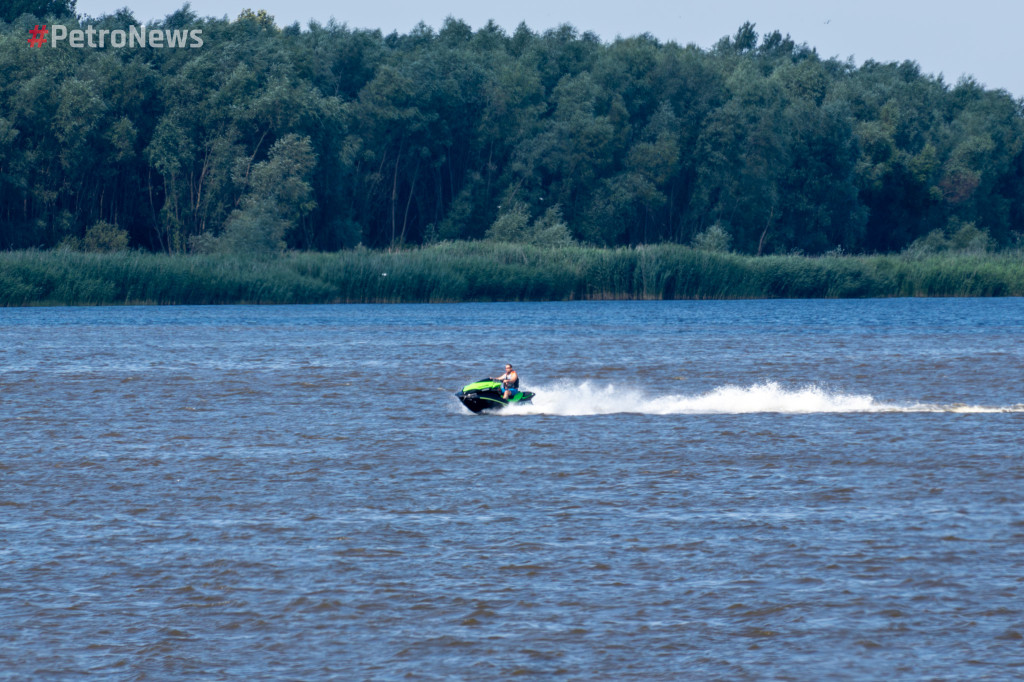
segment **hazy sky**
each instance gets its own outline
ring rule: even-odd
[[[243,8],[266,9],[281,26],[297,21],[304,26],[313,18],[323,23],[332,18],[351,27],[372,28],[406,33],[421,20],[437,29],[448,15],[464,20],[476,30],[492,18],[510,33],[522,21],[537,32],[568,22],[581,31],[591,30],[605,40],[647,32],[662,40],[710,48],[723,35],[732,35],[745,20],[754,22],[760,35],[776,30],[816,49],[822,57],[853,57],[858,66],[868,59],[885,62],[915,60],[927,74],[943,74],[947,83],[955,83],[961,75],[971,75],[987,87],[1006,89],[1016,97],[1024,97],[1024,41],[1020,36],[1024,18],[1024,4],[1018,0],[934,0],[930,2],[899,0],[695,0],[525,0],[496,4],[467,0],[364,0],[352,3],[324,0],[192,0],[192,9],[200,15],[235,18]],[[141,21],[161,18],[181,7],[183,0],[149,0],[132,4],[125,0],[78,0],[78,12],[98,16],[128,5]]]

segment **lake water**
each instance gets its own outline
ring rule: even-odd
[[[804,680],[1024,679],[1024,299],[838,301],[624,302],[359,306],[3,309],[0,318],[0,679],[502,679],[506,678]],[[462,385],[499,372],[507,360],[515,364],[535,404],[493,415],[472,415],[452,396]]]

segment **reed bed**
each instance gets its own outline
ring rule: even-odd
[[[140,252],[94,253],[31,250],[0,253],[0,305],[225,304],[432,302],[609,299],[687,299],[1014,296],[1024,295],[1024,253],[944,254],[919,259],[900,255],[818,257],[790,256],[757,257],[701,251],[673,244],[611,249],[580,247],[547,248],[490,242],[448,242],[427,247],[386,252],[361,249],[332,253],[290,253],[261,258],[220,255],[165,255]]]

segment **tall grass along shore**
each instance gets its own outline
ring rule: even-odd
[[[1013,296],[1024,296],[1024,254],[1018,251],[995,254],[950,253],[920,257],[904,255],[850,256],[752,256],[706,251],[670,244],[631,248],[545,247],[485,242],[447,242],[426,247],[386,252],[358,249],[332,253],[293,252],[262,258],[227,255],[163,255],[140,252],[88,253],[66,250],[0,252],[0,305],[229,304],[339,303],[581,300],[586,299],[686,299]]]

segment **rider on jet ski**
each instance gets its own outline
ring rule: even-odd
[[[511,364],[507,363],[505,366],[505,373],[498,377],[491,377],[492,380],[501,381],[504,389],[503,397],[507,400],[519,392],[518,388],[519,384],[519,380],[518,375]]]

